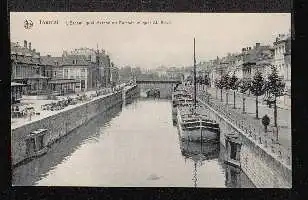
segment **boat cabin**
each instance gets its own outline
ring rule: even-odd
[[[198,129],[202,128],[206,129],[219,130],[219,124],[212,120],[206,119],[207,118],[196,117],[192,117],[190,118],[183,118],[182,125],[183,129],[191,130],[192,129]]]

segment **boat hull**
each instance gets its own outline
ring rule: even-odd
[[[179,135],[181,139],[182,140],[186,140],[194,142],[210,142],[219,143],[220,140],[219,135],[219,130],[214,130],[211,128],[200,128],[192,130],[183,130],[183,129],[180,124],[181,123],[178,123]]]
[[[183,120],[182,122],[181,111],[179,107],[177,110],[177,125],[180,139],[182,140],[186,140],[196,142],[208,142],[219,143],[220,141],[220,129],[212,126],[210,122],[208,126],[199,126],[195,128],[191,129],[184,129],[183,125],[182,127]]]

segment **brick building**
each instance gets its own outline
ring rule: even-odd
[[[36,52],[36,50],[31,48],[31,43],[29,43],[25,39],[23,47],[17,43],[11,43],[11,66],[12,70],[11,77],[11,81],[14,82],[24,84],[26,85],[26,89],[23,90],[23,94],[32,95],[36,95],[45,94],[47,90],[48,86],[48,81],[50,78],[48,73],[48,69],[44,66],[41,65],[41,58],[40,53]]]

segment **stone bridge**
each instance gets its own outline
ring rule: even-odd
[[[181,80],[136,80],[136,82],[140,90],[140,96],[142,97],[146,97],[147,92],[152,89],[157,90],[159,90],[160,94],[160,98],[171,98],[172,93],[173,89],[177,84],[181,83]]]

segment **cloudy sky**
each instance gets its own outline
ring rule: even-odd
[[[31,42],[33,47],[43,55],[50,54],[56,56],[60,56],[64,50],[71,50],[81,47],[97,48],[106,50],[116,65],[121,66],[125,65],[138,66],[142,68],[154,68],[162,65],[180,67],[193,65],[193,37],[196,37],[196,58],[197,62],[216,58],[216,56],[224,56],[229,52],[240,52],[242,47],[254,46],[256,42],[266,45],[272,44],[278,34],[288,32],[291,26],[291,14],[281,13],[277,14],[271,13],[264,14],[256,13],[255,14],[201,13],[189,14],[191,13],[10,13],[10,33],[11,41],[23,44],[23,39]],[[24,20],[32,20],[34,26],[30,29],[24,29]],[[40,21],[47,21],[49,20],[58,20],[58,24],[40,24]],[[70,25],[70,21],[75,22],[82,22],[78,25]],[[106,24],[107,21],[115,23],[113,24]],[[122,24],[126,22],[132,22],[132,24]],[[159,24],[153,24],[156,20]]]

